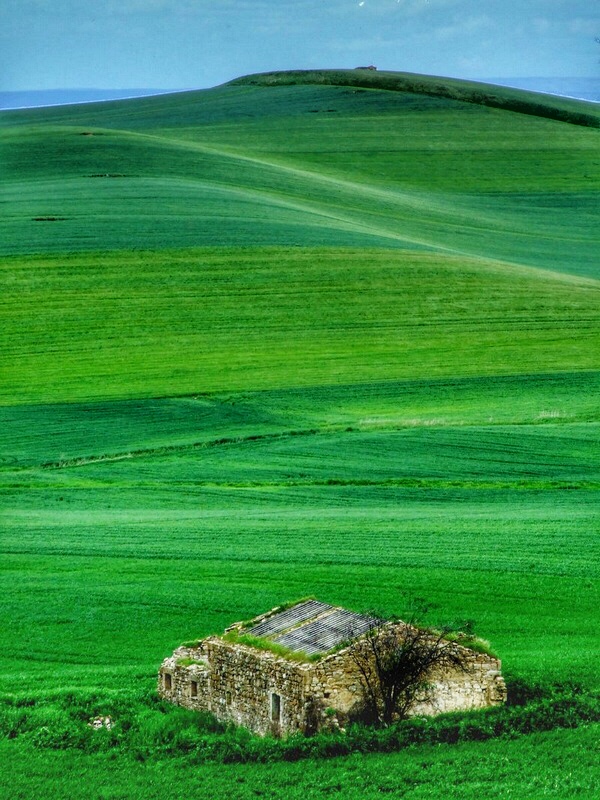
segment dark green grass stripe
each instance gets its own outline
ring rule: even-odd
[[[199,449],[206,449],[228,445],[238,445],[250,442],[262,441],[266,442],[289,437],[317,435],[319,431],[311,429],[309,430],[296,430],[279,433],[261,434],[252,434],[242,437],[222,437],[218,439],[206,441],[198,441],[184,444],[166,445],[154,448],[145,448],[107,455],[94,455],[81,457],[74,459],[62,461],[47,462],[40,465],[40,469],[60,469],[84,466],[94,464],[120,461],[135,458],[144,458],[180,454]]]

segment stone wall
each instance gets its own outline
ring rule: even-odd
[[[411,716],[424,715],[428,716],[453,711],[474,710],[501,704],[506,701],[506,686],[501,674],[501,662],[495,657],[460,647],[463,658],[463,667],[431,674],[425,700],[415,703],[410,712]],[[341,724],[360,711],[364,696],[364,681],[357,663],[352,656],[354,648],[362,648],[363,653],[369,653],[362,639],[354,644],[324,659],[315,666],[309,689],[323,710],[323,723],[337,719]],[[397,635],[401,637],[404,624],[393,626]]]
[[[411,711],[411,715],[434,715],[448,712],[480,709],[504,703],[506,699],[506,686],[500,671],[500,661],[486,654],[472,653],[468,658],[465,671],[459,670],[443,674],[435,674],[431,677],[432,691],[430,700],[416,704]]]
[[[233,645],[215,637],[208,640],[207,645],[211,667],[210,692],[211,710],[219,719],[247,727],[261,734],[271,733],[276,735],[293,733],[304,729],[307,678],[311,665],[288,660],[269,652],[238,644]]]
[[[309,733],[319,729],[344,725],[361,707],[363,700],[363,684],[357,663],[352,657],[352,649],[366,645],[360,641],[317,662],[293,661],[268,651],[226,641],[218,637],[209,637],[194,648],[181,647],[161,665],[158,688],[160,695],[185,708],[209,711],[220,720],[249,728],[259,734],[287,735],[297,732]],[[500,662],[493,657],[464,649],[466,668],[433,675],[430,682],[433,690],[425,701],[419,703],[410,711],[414,715],[432,715],[444,712],[482,708],[503,703],[506,698],[506,688],[500,672]]]
[[[209,667],[204,647],[193,648],[181,647],[174,651],[173,655],[162,663],[158,678],[158,694],[178,705],[198,711],[210,711]]]
[[[278,736],[306,730],[311,704],[307,693],[308,679],[313,664],[290,661],[269,652],[238,644],[232,644],[215,636],[202,641],[202,648],[180,648],[162,664],[159,676],[159,693],[167,699],[186,708],[209,711],[219,720],[246,727],[262,735],[269,733]],[[191,681],[197,682],[197,697],[192,696]],[[205,663],[186,665],[191,658]]]
[[[315,665],[310,686],[310,690],[315,700],[315,706],[321,710],[321,727],[344,725],[353,712],[357,712],[363,701],[363,689],[359,673],[354,662],[350,656],[351,648],[347,648],[324,659]]]

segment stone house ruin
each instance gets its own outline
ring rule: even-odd
[[[190,709],[210,712],[219,720],[243,726],[259,734],[288,735],[299,732],[310,733],[323,729],[342,726],[360,710],[364,702],[364,685],[353,653],[364,644],[368,633],[380,620],[314,600],[304,600],[288,608],[278,607],[246,623],[235,623],[221,636],[214,635],[179,647],[161,664],[157,689],[163,698]],[[462,647],[468,668],[431,675],[431,689],[426,702],[417,703],[411,710],[412,715],[483,708],[505,702],[506,690],[498,658]],[[387,630],[390,626],[400,634],[405,623],[385,623]]]

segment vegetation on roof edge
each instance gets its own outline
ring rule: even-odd
[[[259,620],[263,621],[302,603],[317,600],[313,594],[296,599],[287,601],[275,607],[268,612],[236,624],[231,630],[217,636],[227,642],[245,645],[256,649],[270,652],[278,656],[302,663],[313,663],[348,646],[350,642],[347,639],[324,653],[309,655],[301,651],[292,650],[265,637],[255,636],[247,632]],[[471,651],[498,659],[498,655],[493,649],[490,642],[472,633],[457,629],[449,631],[443,637],[449,641],[454,642]],[[404,621],[396,615],[379,615],[372,611],[358,612],[372,616],[380,616],[386,622],[395,623]],[[198,639],[182,642],[181,647],[197,649],[203,640]],[[202,663],[188,658],[180,658],[177,663],[185,666],[198,663]],[[441,632],[433,627],[429,630],[434,634]],[[429,628],[425,624],[417,627]]]
[[[309,655],[301,651],[296,651],[265,638],[239,632],[235,629],[226,633],[220,638],[229,643],[245,645],[256,649],[269,652],[277,656],[290,660],[303,663],[311,663],[319,661],[325,654],[319,654]]]
[[[196,659],[188,657],[182,657],[177,659],[176,664],[178,666],[186,667],[193,666],[206,666],[206,662]]]
[[[257,86],[324,85],[351,86],[369,89],[407,92],[445,98],[554,120],[587,127],[600,128],[600,112],[595,109],[593,104],[571,98],[554,98],[537,92],[460,79],[401,72],[384,72],[355,69],[296,70],[260,73],[239,77],[224,85],[231,86]]]

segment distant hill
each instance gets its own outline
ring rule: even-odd
[[[592,127],[600,127],[600,109],[589,103],[584,104],[567,97],[546,95],[542,93],[488,83],[436,76],[397,72],[343,69],[345,70],[302,70],[264,73],[242,77],[231,81],[229,85],[260,85],[264,86],[287,85],[327,85],[350,86],[431,96],[495,108]]]
[[[0,109],[15,109],[127,99],[186,91],[182,89],[135,88],[121,89],[94,89],[79,88],[81,89],[61,89],[0,92]],[[596,77],[583,78],[579,77],[518,77],[512,78],[493,77],[480,79],[482,82],[577,99],[600,102],[600,78]]]
[[[504,86],[508,86],[522,89],[595,102],[600,102],[600,77],[516,77],[514,78],[488,78],[489,82]]]
[[[0,92],[0,109],[15,109],[84,103],[121,99],[155,95],[167,93],[173,90],[147,88],[113,89],[83,89],[65,89],[18,91],[12,91]]]

